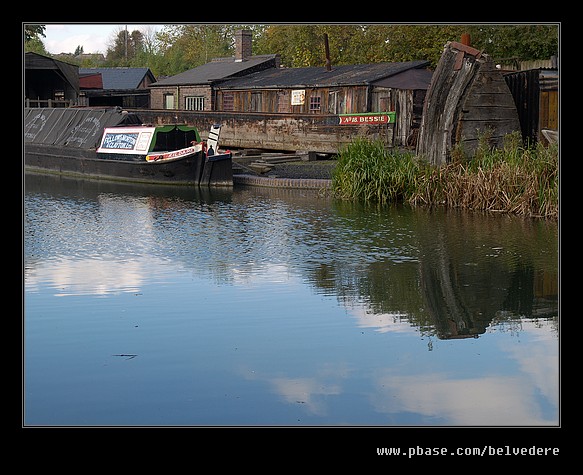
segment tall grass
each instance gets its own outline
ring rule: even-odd
[[[473,157],[468,159],[459,147],[452,151],[452,161],[440,167],[432,167],[422,158],[411,152],[385,148],[383,142],[359,138],[341,149],[333,176],[332,189],[335,196],[343,199],[386,202],[407,202],[413,205],[440,205],[470,209],[512,213],[526,216],[556,219],[558,215],[558,145],[523,147],[519,134],[509,134],[501,150],[489,148],[487,139],[481,140]]]
[[[338,161],[332,176],[332,188],[335,196],[345,199],[358,199],[366,201],[376,201],[382,203],[407,200],[412,190],[417,188],[416,183],[420,176],[419,163],[413,153],[401,152],[386,149],[383,142],[379,140],[373,141],[363,138],[358,138],[340,149]]]

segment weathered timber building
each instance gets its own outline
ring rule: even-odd
[[[184,120],[206,131],[209,121],[222,122],[221,141],[225,146],[293,150],[303,150],[336,153],[341,145],[350,142],[357,134],[382,139],[389,146],[412,145],[421,124],[424,98],[432,77],[428,61],[418,61],[302,68],[281,68],[279,55],[253,56],[252,51],[251,31],[239,30],[235,36],[235,55],[231,58],[217,58],[206,64],[150,85],[152,110],[158,111],[147,118],[160,122]]]
[[[79,78],[80,90],[79,105],[88,106],[117,106],[125,108],[150,108],[150,91],[147,87],[157,80],[149,68],[115,67],[109,68],[79,68]]]
[[[24,78],[25,94],[25,102],[28,107],[66,107],[76,104],[80,92],[78,66],[74,65],[32,52],[26,52],[25,57],[25,74]]]
[[[420,127],[425,94],[431,80],[432,72],[427,69],[429,61],[410,61],[397,63],[381,63],[335,66],[329,70],[323,67],[285,68],[270,69],[250,74],[239,78],[222,81],[215,85],[217,106],[223,111],[318,115],[335,115],[338,126],[342,124],[341,116],[358,114],[383,113],[391,112],[393,118],[391,145],[406,145],[413,135],[413,130]]]
[[[156,80],[149,68],[133,68],[125,67],[103,68],[80,68],[76,65],[32,52],[26,52],[25,57],[25,106],[32,107],[111,106],[117,106],[125,108],[150,108],[150,91],[147,87]]]
[[[520,131],[520,123],[514,99],[501,71],[497,69],[489,56],[474,48],[458,42],[447,42],[432,78],[431,84],[425,100],[422,123],[417,148],[417,153],[425,156],[433,165],[440,165],[449,161],[453,148],[458,146],[468,155],[473,155],[481,139],[488,138],[490,146],[498,147],[503,145],[504,136],[510,133]]]
[[[558,85],[559,79],[558,68],[540,68],[514,72],[505,74],[504,77],[512,93],[519,117],[523,141],[527,143],[534,144],[540,141],[543,145],[549,143],[540,131],[547,129],[558,131]]]

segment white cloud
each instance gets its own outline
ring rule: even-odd
[[[101,53],[105,54],[107,50],[107,45],[113,35],[127,26],[124,24],[46,24],[45,37],[41,38],[47,51],[52,54],[67,53],[73,53],[78,46],[82,46],[84,53]],[[128,24],[127,27],[130,32],[137,29],[143,31],[147,28],[161,29],[162,25],[136,25]]]
[[[445,425],[464,426],[532,426],[557,424],[557,420],[546,420],[542,415],[528,379],[521,376],[503,376],[495,375],[466,379],[450,379],[446,374],[425,374],[410,376],[394,375],[389,372],[377,381],[379,391],[375,393],[371,401],[378,411],[384,413],[396,413],[411,412],[425,417],[442,419]]]

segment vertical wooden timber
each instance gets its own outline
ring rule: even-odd
[[[456,42],[448,42],[433,75],[431,84],[425,99],[422,122],[417,147],[417,153],[424,156],[432,165],[441,165],[448,162],[453,147],[459,143],[468,155],[472,156],[482,135],[490,137],[490,144],[495,147],[502,144],[504,135],[520,128],[517,111],[510,91],[501,73],[494,66],[489,56],[469,46]]]

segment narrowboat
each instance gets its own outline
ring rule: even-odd
[[[219,124],[213,124],[206,142],[202,140],[196,127],[179,124],[151,126],[142,124],[134,114],[125,113],[119,109],[38,109],[25,110],[24,155],[25,171],[56,174],[104,180],[145,183],[205,186],[232,186],[232,155],[230,151],[218,152]]]

